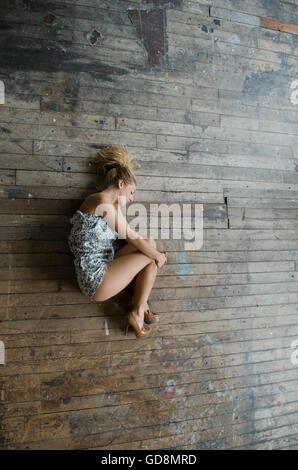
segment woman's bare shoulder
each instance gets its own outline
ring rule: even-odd
[[[96,202],[95,194],[92,194],[86,197],[86,198],[80,206],[79,209],[82,212],[93,213],[93,214],[95,213],[96,205],[97,205]]]
[[[115,210],[114,206],[107,201],[102,195],[101,193],[95,193],[88,196],[81,205],[79,209],[80,211],[85,212],[92,214],[104,216],[107,210],[112,213],[110,214],[114,216],[114,210]]]

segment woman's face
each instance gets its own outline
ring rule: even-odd
[[[125,205],[129,203],[133,202],[133,196],[136,190],[136,186],[135,183],[124,184],[123,182],[123,185],[121,189],[120,190],[119,195],[125,197]]]

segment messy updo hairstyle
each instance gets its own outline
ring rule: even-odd
[[[98,189],[102,191],[108,187],[116,185],[119,179],[123,180],[125,184],[136,183],[136,178],[134,174],[134,170],[140,168],[140,166],[136,161],[134,155],[123,145],[110,145],[100,150],[97,155],[93,163],[96,165],[96,172],[98,176],[98,184],[96,189]]]

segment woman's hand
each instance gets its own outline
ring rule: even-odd
[[[166,253],[167,252],[159,252],[157,257],[156,257],[155,261],[158,267],[159,268],[160,268],[167,262]]]

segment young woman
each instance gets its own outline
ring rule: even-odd
[[[138,338],[148,335],[151,329],[143,323],[151,324],[159,321],[159,316],[151,312],[147,302],[157,274],[157,269],[162,267],[167,261],[166,254],[158,251],[154,240],[150,238],[143,238],[129,226],[120,208],[133,201],[133,195],[136,190],[136,179],[133,170],[139,167],[131,153],[125,146],[109,146],[99,152],[98,157],[95,161],[97,165],[97,173],[101,178],[102,184],[100,192],[94,193],[87,197],[78,210],[70,220],[72,227],[68,240],[70,248],[74,256],[74,262],[78,283],[82,292],[94,301],[102,301],[107,300],[121,291],[135,278],[135,286],[131,306],[131,310],[128,316],[126,332],[129,325],[133,327]],[[120,235],[125,241],[125,245],[115,253],[113,243]]]

